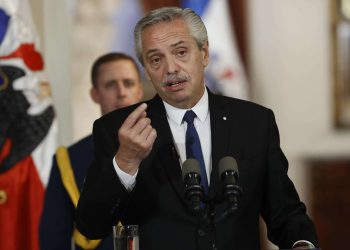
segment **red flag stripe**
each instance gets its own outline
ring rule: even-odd
[[[33,71],[36,71],[43,70],[44,66],[44,63],[41,54],[37,51],[35,49],[34,44],[21,44],[15,51],[10,54],[5,56],[1,56],[0,59],[1,59],[22,58],[26,66]]]

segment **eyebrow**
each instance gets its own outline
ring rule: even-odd
[[[114,79],[112,79],[105,82],[105,84],[108,84],[114,83],[118,82]]]
[[[154,53],[158,51],[158,49],[152,49],[148,51],[147,50],[146,57],[150,56],[148,55]]]

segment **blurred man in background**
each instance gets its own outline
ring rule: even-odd
[[[49,181],[46,192],[44,206],[40,228],[40,244],[41,250],[67,249],[71,249],[74,243],[76,249],[97,249],[101,250],[108,249],[113,249],[113,244],[110,236],[102,240],[89,240],[80,234],[75,228],[75,211],[81,188],[89,166],[93,160],[93,135],[89,135],[68,148],[63,147],[59,147],[54,158]],[[140,72],[135,62],[130,56],[120,53],[109,53],[100,57],[94,62],[91,72],[92,87],[90,91],[92,100],[100,106],[102,116],[116,109],[122,108],[140,101],[143,96],[143,90],[141,79]]]

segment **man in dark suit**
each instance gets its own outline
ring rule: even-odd
[[[73,239],[75,250],[84,249],[113,250],[112,236],[110,236],[102,240],[92,241],[82,236],[75,228],[75,221],[74,216],[79,195],[79,191],[82,188],[85,176],[94,156],[93,143],[92,135],[88,135],[68,148],[63,147],[59,147],[54,158],[49,180],[45,195],[44,207],[40,227],[40,250],[63,250],[71,249]],[[140,73],[135,61],[128,55],[121,53],[109,53],[101,56],[94,62],[91,72],[92,87],[90,93],[93,101],[99,105],[102,114],[133,104],[140,101],[143,95],[143,91]]]
[[[204,70],[209,61],[209,46],[205,27],[200,17],[191,10],[170,7],[153,10],[135,26],[135,46],[137,54],[158,94],[152,100],[113,112],[94,122],[95,160],[89,170],[78,205],[77,216],[77,226],[81,233],[92,238],[98,238],[108,234],[117,221],[121,220],[123,224],[138,224],[140,228],[140,250],[147,250],[202,250],[217,249],[221,250],[260,249],[259,240],[259,214],[263,217],[267,225],[269,239],[281,248],[311,248],[318,243],[313,223],[306,214],[305,206],[300,200],[292,182],[287,175],[288,163],[279,145],[279,135],[273,112],[266,108],[250,102],[214,95],[206,88],[204,82]],[[236,211],[220,219],[226,212],[225,202],[202,205],[200,213],[194,213],[190,203],[184,196],[185,184],[182,178],[182,164],[188,156],[186,146],[187,129],[191,126],[184,116],[190,109],[195,113],[194,126],[199,136],[203,161],[205,166],[203,179],[207,179],[209,185],[208,198],[213,201],[221,194],[222,185],[218,171],[218,162],[222,157],[231,156],[237,160],[240,176],[238,183],[243,191]]]

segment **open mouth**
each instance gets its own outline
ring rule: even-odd
[[[190,80],[190,77],[185,75],[176,75],[172,74],[174,75],[167,75],[165,79],[163,81],[163,86],[169,88],[173,89],[174,90],[178,90],[179,87],[180,89],[182,85],[183,85]]]

